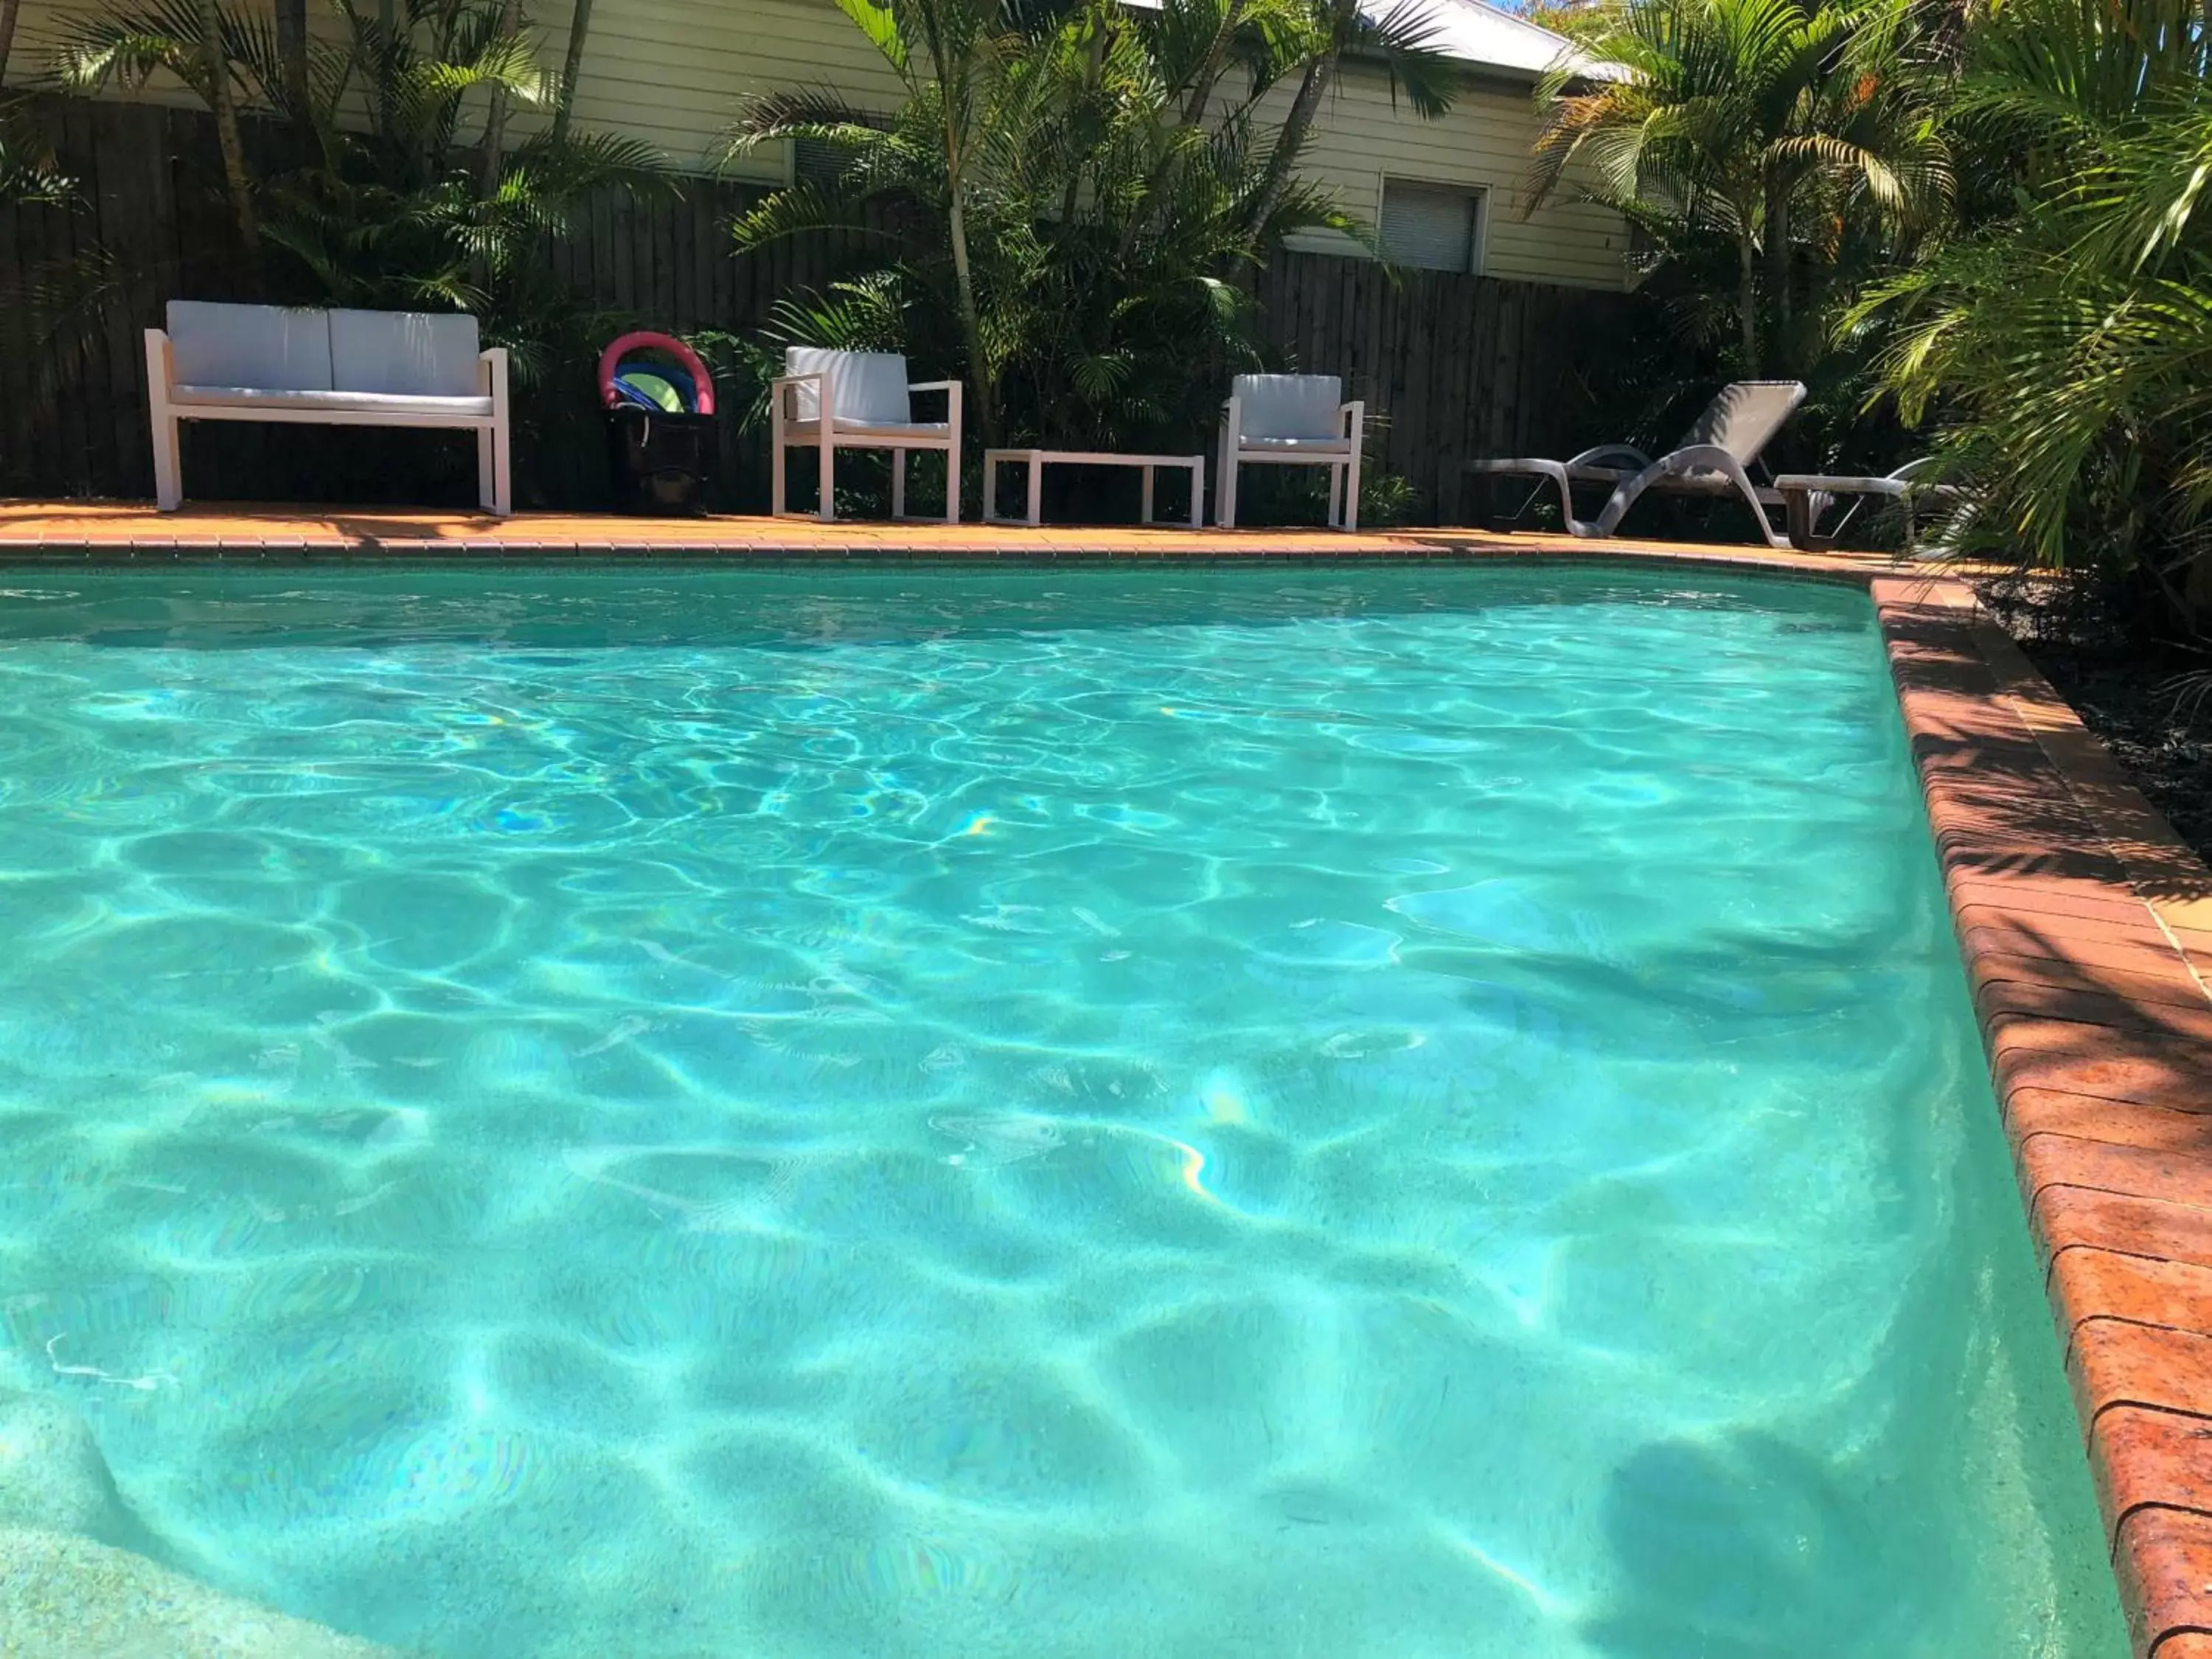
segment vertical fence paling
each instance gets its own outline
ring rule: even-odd
[[[40,97],[32,112],[84,191],[82,210],[0,206],[0,495],[143,497],[150,489],[141,335],[171,297],[235,298],[247,291],[206,115],[125,103]],[[1375,463],[1408,479],[1422,514],[1453,514],[1462,460],[1474,454],[1542,453],[1581,447],[1603,414],[1590,405],[1594,372],[1639,315],[1633,296],[1439,272],[1390,272],[1366,260],[1286,252],[1255,275],[1253,290],[1262,348],[1285,368],[1340,374],[1375,415]],[[690,179],[679,195],[652,201],[596,203],[553,262],[583,304],[639,326],[753,331],[781,294],[824,285],[855,257],[846,238],[781,248],[740,261],[728,252],[727,219],[756,191],[721,181]],[[526,504],[599,507],[604,474],[587,369],[580,365],[567,383],[538,388],[540,418],[515,463]],[[319,428],[228,428],[193,458],[195,483],[207,495],[242,498],[313,497],[326,447],[348,439]],[[720,452],[727,477],[715,506],[757,510],[765,503],[768,456],[761,435],[740,431],[735,398],[720,418]],[[440,434],[394,434],[392,500],[423,477],[451,472]],[[33,288],[80,295],[60,327],[33,328],[23,301]],[[337,472],[356,489],[377,484],[355,465]]]

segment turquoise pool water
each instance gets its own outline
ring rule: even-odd
[[[1592,568],[702,569],[14,572],[0,633],[0,1381],[82,1414],[151,1553],[225,1589],[400,1648],[441,1656],[1510,1656],[1512,1659],[2112,1659],[2126,1644],[1869,605],[1841,589]]]

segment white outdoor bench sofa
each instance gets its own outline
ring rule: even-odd
[[[477,434],[480,505],[499,517],[512,513],[507,351],[480,349],[477,319],[467,314],[410,313],[173,301],[167,307],[167,328],[146,331],[156,501],[161,511],[176,510],[183,499],[178,426],[185,419],[473,429]]]

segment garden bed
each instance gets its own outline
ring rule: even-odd
[[[2185,673],[2208,672],[2208,665],[2176,653],[2149,654],[2141,650],[2038,637],[2031,631],[2020,640],[2037,667],[2114,755],[2132,781],[2198,854],[2212,863],[2212,696],[2193,696],[2174,684]]]

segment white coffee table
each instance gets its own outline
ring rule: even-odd
[[[1162,468],[1182,468],[1190,474],[1191,485],[1190,528],[1202,528],[1206,460],[1202,454],[1178,456],[1033,449],[1000,448],[985,451],[984,515],[985,522],[1038,526],[1042,523],[1042,486],[1043,470],[1048,464],[1139,467],[1142,469],[1141,523],[1153,524],[1156,470]],[[1018,518],[1003,515],[997,511],[997,469],[1001,462],[1027,465],[1026,515]]]

